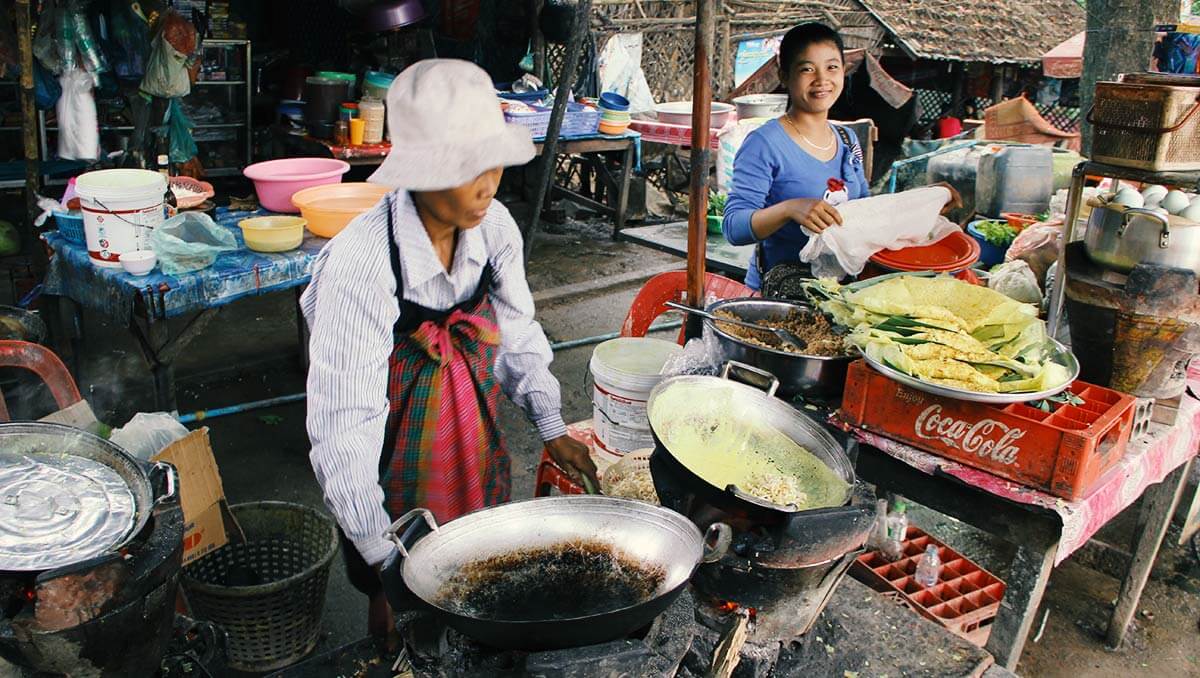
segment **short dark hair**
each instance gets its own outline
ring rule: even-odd
[[[784,74],[788,73],[801,54],[811,45],[821,43],[831,43],[836,46],[844,61],[844,43],[838,32],[832,28],[822,23],[812,22],[798,25],[789,30],[784,36],[780,46],[779,55],[779,64]]]

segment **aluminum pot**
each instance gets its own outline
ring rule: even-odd
[[[1140,263],[1190,270],[1200,275],[1200,223],[1175,217],[1166,216],[1149,209],[1105,205],[1094,207],[1089,218],[1084,241],[1087,254],[1097,265],[1126,274]]]
[[[429,609],[461,633],[489,646],[505,649],[542,650],[590,645],[620,638],[647,624],[671,605],[702,562],[715,562],[726,554],[733,534],[725,523],[715,524],[703,535],[690,520],[671,510],[637,501],[592,495],[565,495],[515,502],[480,510],[439,526],[427,509],[413,510],[392,524],[387,533],[398,549],[385,563],[381,577],[393,609]],[[618,600],[613,608],[582,615],[568,597],[553,595],[563,582],[571,587],[597,587],[596,572],[556,565],[558,574],[517,583],[526,599],[550,598],[546,607],[559,606],[561,611],[545,610],[545,617],[522,613],[519,619],[501,620],[471,614],[466,587],[452,583],[465,566],[502,557],[506,561],[534,551],[580,542],[598,542],[634,560],[636,564],[657,570],[664,575],[648,598],[622,604]],[[516,577],[519,570],[510,568],[507,574]]]
[[[801,355],[751,344],[719,329],[713,321],[706,319],[703,324],[716,338],[727,359],[752,366],[771,373],[779,380],[779,393],[785,397],[800,395],[816,398],[841,400],[849,365],[857,355],[830,357]],[[705,308],[709,314],[725,309],[743,320],[757,322],[795,310],[813,311],[810,306],[797,302],[756,298],[719,300]]]
[[[129,542],[145,528],[155,505],[175,495],[176,480],[174,467],[162,461],[152,465],[138,461],[113,443],[81,430],[64,425],[38,422],[0,423],[0,572],[38,572],[70,565],[112,552]]]
[[[738,119],[743,120],[754,118],[772,118],[786,113],[789,102],[789,94],[755,94],[738,97],[732,100],[736,107]]]

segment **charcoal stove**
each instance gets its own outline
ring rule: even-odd
[[[408,656],[416,676],[434,678],[453,676],[469,678],[537,676],[543,678],[569,678],[600,675],[674,676],[690,647],[697,629],[694,597],[686,591],[646,628],[638,630],[626,638],[595,645],[540,652],[524,652],[489,648],[443,625],[428,614],[413,612],[403,614],[400,619],[405,631]]]
[[[98,676],[136,676],[155,675],[170,638],[183,551],[183,518],[177,495],[159,503],[145,527],[118,552],[42,573],[0,574],[0,596],[4,596],[0,616],[0,657],[11,664],[43,675]]]

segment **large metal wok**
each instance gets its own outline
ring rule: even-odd
[[[438,526],[429,511],[419,508],[398,519],[387,532],[398,548],[382,569],[383,586],[394,609],[423,609],[432,611],[461,633],[487,645],[504,649],[541,650],[591,645],[623,637],[649,623],[675,600],[700,563],[717,561],[729,547],[731,528],[717,523],[704,536],[690,520],[668,509],[635,501],[608,497],[578,495],[547,497],[487,508]],[[616,555],[608,560],[617,567],[573,567],[569,558],[551,562],[541,556],[573,545]],[[646,584],[639,597],[630,597],[616,583]]]
[[[827,507],[843,506],[849,502],[855,481],[853,466],[842,447],[823,427],[774,395],[779,383],[771,374],[731,360],[725,367],[723,377],[701,376],[680,376],[664,380],[652,391],[647,404],[647,412],[655,444],[649,463],[656,488],[664,505],[680,508],[690,498],[674,496],[684,492],[703,504],[758,525],[785,524],[805,507],[776,504],[751,494],[732,484],[718,485],[705,479],[697,469],[691,468],[671,442],[680,435],[699,431],[701,436],[728,424],[746,431],[777,431],[812,454],[846,484],[844,495],[825,503]],[[732,368],[758,375],[770,382],[766,392],[728,378]],[[729,455],[739,454],[737,450],[729,449]]]

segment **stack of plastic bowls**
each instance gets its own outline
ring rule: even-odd
[[[630,125],[629,100],[620,95],[612,92],[601,93],[599,104],[601,115],[598,130],[601,134],[612,135],[622,135]]]

